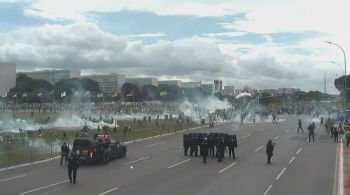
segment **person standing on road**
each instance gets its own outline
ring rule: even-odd
[[[71,183],[76,184],[77,169],[79,168],[79,158],[77,154],[73,151],[71,151],[69,156],[68,157],[68,175],[70,182]]]
[[[223,161],[224,151],[225,150],[224,139],[223,137],[219,137],[218,144],[217,143],[218,158],[218,162],[222,162]]]
[[[266,146],[267,162],[267,164],[271,164],[271,157],[273,156],[274,146],[276,144],[271,142],[273,141],[269,140]]]
[[[209,145],[208,144],[208,138],[206,137],[204,137],[202,142],[201,145],[201,149],[200,149],[202,156],[203,159],[203,163],[206,163],[206,157],[207,159]]]
[[[314,133],[315,129],[315,126],[312,124],[310,124],[308,128],[309,132],[309,137],[308,142],[310,142],[312,137],[313,141],[314,142],[315,131]]]
[[[184,134],[183,137],[183,142],[184,152],[184,156],[187,156],[188,150],[190,146],[190,138],[189,134]]]
[[[298,128],[297,130],[298,134],[300,129],[303,133],[302,123],[300,119],[298,121]]]
[[[235,149],[234,151],[235,144],[235,140],[236,142],[234,135],[230,135],[228,143],[229,153],[229,158],[231,158],[231,154],[232,154],[232,158],[235,159]]]
[[[61,153],[60,166],[62,166],[63,158],[65,161],[65,165],[67,165],[67,160],[69,152],[69,148],[66,143],[67,142],[64,142],[61,147]]]

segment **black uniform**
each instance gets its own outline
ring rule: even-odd
[[[215,144],[214,135],[212,134],[210,134],[208,138],[209,152],[209,156],[214,157],[215,157],[215,147],[214,149]]]
[[[77,170],[79,167],[79,159],[78,155],[73,152],[68,156],[68,174],[70,182],[71,184],[73,181],[74,185],[76,182]],[[72,172],[73,174],[73,179],[72,176]]]
[[[184,155],[187,156],[187,153],[190,146],[190,138],[189,134],[184,134],[183,137],[183,143],[184,151]]]
[[[297,130],[298,134],[300,129],[303,133],[302,123],[300,119],[298,121],[298,128]]]
[[[222,162],[223,161],[225,146],[224,142],[224,138],[222,137],[220,137],[218,141],[217,147],[218,153],[218,162]]]
[[[67,165],[67,159],[69,152],[69,147],[65,144],[67,143],[63,143],[63,145],[61,147],[61,153],[60,166],[62,166],[63,158],[65,161],[65,165]]]
[[[203,140],[201,144],[201,152],[203,159],[203,163],[206,163],[206,158],[208,154],[208,150],[209,146],[208,142],[208,138],[204,137],[206,138],[203,138]]]
[[[271,140],[269,140],[266,147],[266,153],[268,158],[267,163],[270,164],[271,164],[271,160],[270,162],[272,155],[273,157],[274,145]]]
[[[310,142],[312,137],[313,141],[314,142],[315,131],[314,133],[315,129],[315,125],[314,127],[311,123],[308,128],[309,132],[309,138],[308,142]]]
[[[236,147],[235,141],[236,142],[234,135],[230,135],[229,138],[228,144],[229,152],[229,158],[231,158],[231,154],[232,154],[232,158],[235,159],[235,152],[234,147]]]

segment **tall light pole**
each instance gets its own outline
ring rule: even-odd
[[[347,81],[346,76],[347,76],[346,73],[346,55],[344,50],[340,45],[329,41],[325,41],[325,43],[333,45],[337,47],[342,51],[344,59],[344,77],[345,75],[344,80],[344,111],[346,111],[347,107],[347,90],[346,79]]]

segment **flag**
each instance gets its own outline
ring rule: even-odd
[[[103,94],[101,93],[99,94],[97,94],[97,98],[103,98]]]
[[[61,93],[61,98],[66,96],[66,92],[65,91]]]
[[[127,95],[127,97],[131,97],[134,96],[134,91],[132,89]]]
[[[42,92],[41,92],[37,94],[38,97],[42,97]]]
[[[112,94],[112,98],[114,98],[118,97],[118,93],[114,92]]]
[[[6,93],[2,95],[3,98],[7,97],[7,93]]]
[[[161,91],[160,94],[160,96],[167,96],[167,92],[165,91]]]
[[[86,96],[90,95],[90,92],[88,91],[82,96]]]
[[[27,97],[28,96],[27,93],[23,93],[22,96],[23,97]]]
[[[11,97],[16,98],[17,96],[17,94],[15,94]]]

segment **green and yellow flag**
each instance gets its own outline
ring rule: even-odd
[[[167,92],[165,91],[161,91],[160,94],[160,96],[167,96]]]

